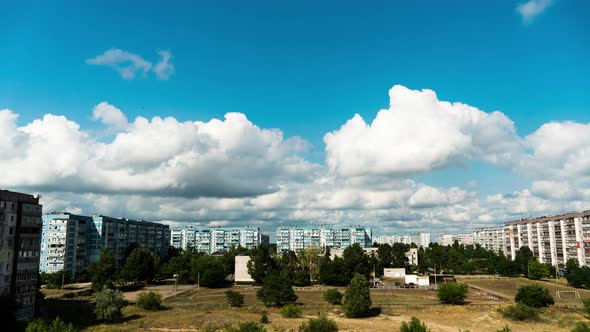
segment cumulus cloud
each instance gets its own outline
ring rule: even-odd
[[[282,181],[296,181],[312,175],[317,166],[306,161],[298,155],[299,144],[292,144],[290,139],[284,139],[281,130],[260,128],[252,123],[242,113],[228,113],[223,120],[214,119],[207,122],[180,122],[171,117],[163,119],[156,116],[150,120],[139,116],[132,124],[126,124],[126,117],[115,106],[102,102],[94,110],[94,116],[107,124],[117,126],[121,129],[111,142],[99,142],[75,123],[62,116],[48,115],[22,127],[18,127],[16,114],[8,110],[0,111],[0,137],[19,149],[2,150],[3,161],[0,165],[3,186],[15,186],[42,191],[60,191],[102,193],[123,193],[162,196],[209,197],[234,197],[253,196],[274,192]]]
[[[513,122],[501,112],[487,113],[465,104],[439,101],[434,91],[428,90],[419,91],[396,85],[389,91],[390,101],[390,109],[380,110],[371,124],[367,124],[361,116],[357,114],[339,129],[323,136],[326,147],[326,162],[332,171],[342,176],[383,175],[403,176],[427,172],[444,167],[462,165],[473,159],[483,160],[501,165],[508,164],[520,153],[522,143],[516,132]]]
[[[100,120],[104,124],[114,129],[124,129],[128,126],[128,122],[127,118],[120,109],[106,102],[102,102],[94,107],[93,112],[93,120]]]
[[[171,62],[172,54],[168,51],[159,51],[158,53],[162,59],[154,66],[151,62],[136,54],[116,48],[112,48],[97,56],[95,58],[87,59],[85,63],[92,65],[96,65],[109,67],[117,71],[123,79],[130,80],[135,79],[137,75],[144,77],[152,70],[159,79],[166,80],[174,73],[174,67]]]
[[[167,80],[174,72],[174,67],[172,63],[171,64],[171,60],[172,54],[168,51],[159,51],[158,53],[161,57],[161,59],[154,68],[154,71],[158,78],[162,80]]]
[[[552,0],[529,0],[528,2],[522,3],[516,7],[516,11],[521,15],[523,23],[527,24],[531,23],[536,17],[544,11],[552,4]]]

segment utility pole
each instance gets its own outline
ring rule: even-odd
[[[435,290],[439,289],[437,287],[437,277],[436,270],[436,266],[434,263],[434,276],[435,286]]]
[[[200,291],[200,272],[198,272],[197,288],[197,291]]]
[[[62,277],[61,290],[63,290],[65,278],[65,268],[62,272]]]

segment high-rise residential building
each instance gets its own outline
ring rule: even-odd
[[[453,236],[454,235],[448,234],[441,234],[437,236],[436,240],[437,244],[443,246],[447,246],[452,245],[454,241]]]
[[[497,253],[504,250],[504,226],[496,226],[494,227],[490,227],[478,229],[473,232],[473,243],[478,244],[482,247],[488,250],[491,250]]]
[[[248,249],[258,246],[261,242],[261,235],[258,227],[211,227],[189,226],[183,226],[179,227],[173,227],[171,231],[171,245],[177,248],[181,248],[185,250],[189,248],[193,248],[199,252],[212,253],[228,251],[232,246],[235,247],[241,246]]]
[[[42,207],[39,203],[39,197],[0,189],[0,295],[12,298],[16,303],[16,319],[21,320],[28,320],[33,318],[35,311],[35,298],[37,287],[37,279],[39,264]]]
[[[55,212],[43,216],[43,222],[40,271],[49,273],[64,270],[72,275],[76,274],[84,270],[88,263],[98,261],[102,249],[107,249],[112,252],[117,268],[122,268],[126,251],[131,244],[136,244],[151,251],[155,255],[163,257],[167,255],[170,238],[170,229],[168,225],[124,218],[116,218],[99,215],[85,216],[77,215],[65,212]]]
[[[391,245],[394,243],[415,244],[419,247],[428,247],[431,241],[431,233],[411,233],[413,234],[401,235],[397,235],[377,236],[373,237],[373,242],[380,244],[384,244],[386,243]]]
[[[372,243],[372,232],[370,228],[362,226],[344,226],[340,227],[336,226],[282,226],[277,229],[276,237],[277,245],[277,252],[289,250],[295,251],[308,248],[314,246],[320,248],[330,248],[343,249],[357,242],[362,247],[371,247]]]
[[[453,234],[455,235],[447,234],[442,234],[438,236],[437,237],[437,243],[440,245],[444,246],[453,245],[456,240],[458,244],[467,245],[473,245],[474,243],[474,234],[472,233],[465,233],[463,234]]]
[[[581,267],[590,265],[590,211],[583,211],[553,216],[519,220],[505,223],[504,228],[505,254],[515,260],[517,250],[523,246],[528,246],[538,260],[543,263],[547,263],[556,266],[564,266],[568,259],[576,259]]]

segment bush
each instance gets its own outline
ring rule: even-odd
[[[535,308],[527,306],[528,305],[519,302],[514,305],[511,305],[506,308],[498,310],[504,317],[509,319],[518,321],[533,320],[539,320],[539,310]]]
[[[342,302],[342,293],[340,292],[336,289],[328,289],[324,294],[324,300],[331,304],[336,305],[340,305]]]
[[[551,305],[555,302],[553,298],[550,294],[547,288],[534,284],[536,285],[523,286],[518,289],[515,297],[515,301],[522,303],[530,307],[538,308],[541,307],[545,307]]]
[[[77,331],[74,327],[72,323],[67,324],[58,317],[57,316],[52,323],[48,324],[44,321],[39,319],[33,321],[28,324],[25,331],[28,332],[75,332]]]
[[[510,326],[506,325],[501,329],[500,329],[495,332],[512,332],[512,330],[508,327]]]
[[[578,322],[575,326],[571,331],[572,332],[590,332],[590,326],[584,322]]]
[[[329,318],[322,314],[317,318],[312,318],[305,322],[301,324],[299,328],[299,332],[338,332],[338,327],[335,321]]]
[[[278,272],[274,271],[266,276],[262,287],[258,290],[256,295],[259,300],[263,302],[265,306],[281,306],[290,303],[295,303],[297,296],[294,291],[287,276]]]
[[[266,332],[267,330],[262,326],[255,322],[247,322],[245,323],[241,323],[238,328],[228,328],[224,329],[224,331],[233,332]]]
[[[241,307],[244,303],[244,296],[242,293],[235,291],[228,290],[225,293],[228,304],[232,307]]]
[[[349,286],[346,288],[345,297],[343,305],[346,316],[350,318],[362,317],[367,315],[372,303],[367,279],[362,275],[357,273],[352,279]]]
[[[408,325],[408,323],[404,321],[401,326],[400,331],[401,332],[427,332],[427,328],[424,322],[421,322],[418,318],[414,317],[412,317],[410,322]]]
[[[269,322],[269,321],[268,317],[266,313],[264,313],[261,318],[260,321],[260,323],[264,324],[268,324]]]
[[[150,310],[154,311],[162,308],[161,304],[162,298],[160,294],[152,291],[148,292],[144,292],[139,295],[136,304],[140,308],[146,310]]]
[[[297,305],[293,304],[288,304],[281,309],[281,314],[283,317],[290,318],[299,318],[303,315],[302,314],[301,308]]]
[[[468,285],[463,283],[445,283],[441,285],[440,284],[437,294],[438,297],[441,302],[447,304],[462,304],[467,296],[468,290]]]
[[[125,304],[123,297],[122,292],[117,290],[114,290],[104,287],[103,290],[96,294],[96,298],[95,315],[98,320],[109,321],[114,321],[119,319],[123,316],[121,311]]]

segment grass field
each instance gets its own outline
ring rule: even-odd
[[[581,310],[569,308],[548,308],[542,316],[542,321],[534,323],[517,323],[505,319],[498,313],[498,309],[511,304],[506,301],[494,301],[471,290],[467,299],[468,304],[459,306],[439,305],[435,292],[415,289],[372,290],[371,295],[374,307],[379,307],[380,313],[372,317],[360,319],[349,319],[344,317],[341,306],[330,305],[323,301],[323,294],[328,287],[314,287],[296,290],[305,317],[298,319],[282,318],[277,308],[265,308],[255,297],[256,289],[249,286],[235,286],[231,289],[245,294],[245,306],[241,308],[228,308],[224,293],[227,289],[195,289],[164,300],[165,310],[154,312],[143,311],[133,306],[126,307],[124,311],[124,321],[116,324],[100,324],[92,323],[91,314],[91,298],[52,300],[48,305],[54,313],[70,313],[63,320],[73,321],[88,331],[203,331],[207,328],[220,329],[227,325],[235,326],[241,322],[258,321],[263,313],[267,313],[270,321],[266,328],[270,331],[296,331],[301,323],[320,313],[325,313],[336,321],[341,331],[399,331],[402,321],[408,321],[413,315],[425,322],[431,331],[495,331],[507,325],[514,331],[569,331],[577,321],[587,320]],[[469,280],[469,282],[509,295],[515,291],[516,279],[499,280]],[[590,295],[588,291],[583,291],[584,296]],[[166,287],[162,287],[162,291],[170,291]],[[519,285],[528,281],[520,280]]]
[[[579,289],[573,288],[563,284],[557,284],[553,282],[539,281],[534,281],[523,278],[511,278],[485,279],[465,278],[460,280],[474,286],[500,294],[513,300],[518,287],[526,285],[539,284],[548,289],[551,295],[555,298],[557,306],[582,306],[581,300],[586,298],[590,298],[590,290]],[[556,298],[556,291],[577,291],[582,299],[577,299],[574,294],[562,294],[561,298]]]

